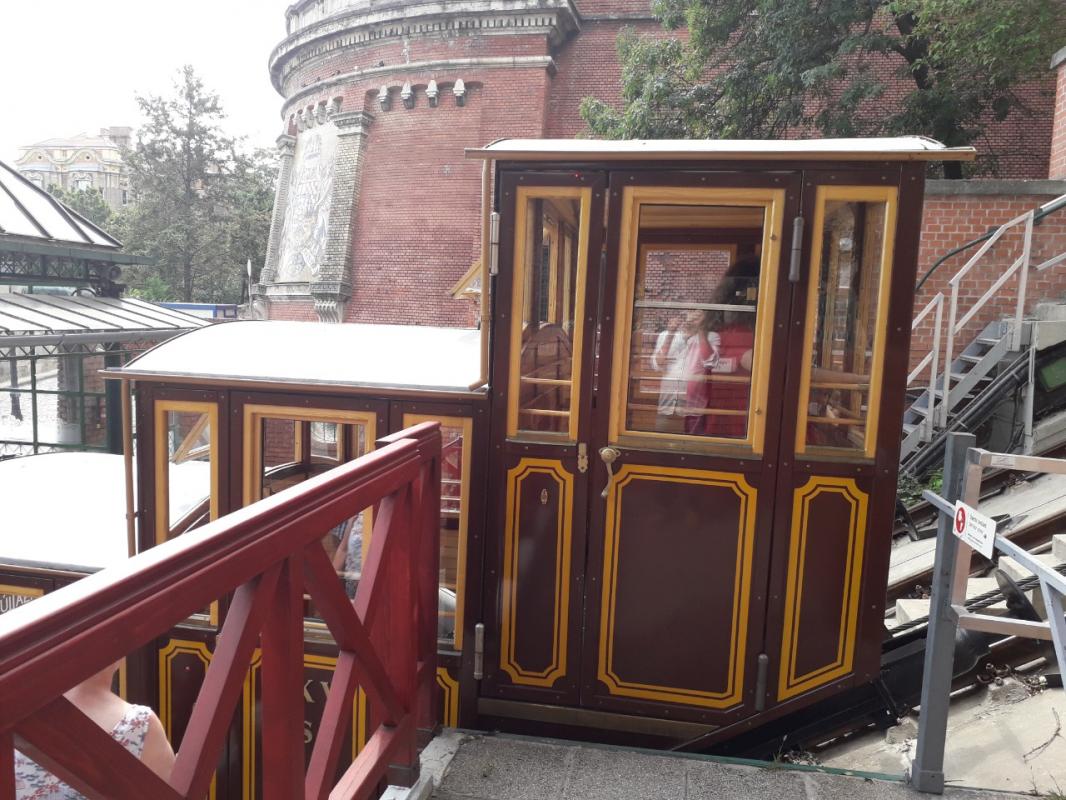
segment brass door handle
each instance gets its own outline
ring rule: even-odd
[[[621,455],[621,451],[613,447],[603,447],[598,451],[601,459],[606,466],[607,472],[607,482],[601,494],[604,499],[608,498],[609,491],[614,479],[613,464]]]

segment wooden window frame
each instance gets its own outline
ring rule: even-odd
[[[402,425],[405,429],[416,424],[429,421],[437,421],[442,425],[461,429],[463,448],[460,469],[460,504],[458,528],[456,575],[456,600],[454,650],[461,653],[463,642],[463,629],[465,605],[464,600],[466,589],[466,555],[468,538],[470,491],[470,473],[472,461],[473,437],[473,419],[469,417],[435,415],[431,414],[404,413]]]
[[[768,392],[783,218],[786,193],[784,189],[761,188],[631,186],[624,189],[622,202],[618,278],[615,314],[614,352],[616,364],[613,374],[608,438],[612,444],[698,451],[762,454],[764,446],[765,420]],[[756,326],[751,390],[745,439],[633,430],[626,427],[634,298],[637,270],[644,246],[639,242],[641,206],[658,204],[762,207],[764,212]]]
[[[194,413],[206,414],[209,428],[210,480],[210,519],[215,521],[219,517],[220,448],[218,403],[207,401],[155,400],[153,408],[155,459],[155,533],[156,545],[168,540],[171,526],[169,504],[169,459],[167,413]]]
[[[798,401],[795,452],[796,456],[828,456],[835,459],[844,458],[871,460],[875,457],[880,410],[889,310],[889,300],[897,230],[899,191],[895,186],[849,186],[819,185],[816,190],[805,324],[801,381]],[[812,360],[818,311],[818,290],[821,280],[821,264],[824,242],[825,209],[829,202],[852,202],[885,203],[885,215],[875,325],[867,400],[864,448],[807,446],[808,405],[810,400]]]
[[[516,190],[514,252],[513,256],[511,341],[509,359],[506,437],[557,442],[572,442],[577,440],[581,396],[581,377],[583,358],[583,337],[588,265],[588,250],[592,193],[591,187],[573,186],[522,186]],[[527,239],[530,223],[531,201],[552,199],[579,200],[580,206],[577,239],[576,288],[574,314],[575,320],[569,384],[570,402],[566,432],[520,430],[518,423],[521,379],[522,328],[527,304],[532,295],[527,285],[534,275],[526,266],[529,243]]]

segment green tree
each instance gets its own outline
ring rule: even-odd
[[[801,132],[837,136],[925,134],[953,146],[974,144],[991,121],[1029,110],[1016,91],[1023,82],[1046,74],[1050,56],[1066,37],[1066,14],[1060,0],[720,0],[653,0],[653,10],[668,30],[686,28],[688,36],[638,36],[629,28],[617,41],[622,64],[622,107],[587,97],[581,111],[593,134],[610,138],[776,138]],[[961,177],[960,164],[945,165],[950,177]],[[901,99],[888,89],[903,88]]]
[[[79,214],[109,233],[114,216],[100,189],[94,187],[82,190],[64,190],[61,186],[50,185],[47,190],[56,199]]]
[[[209,302],[235,302],[241,299],[247,260],[261,266],[269,231],[276,164],[265,151],[246,152],[241,141],[225,135],[222,128],[225,116],[218,96],[206,88],[191,66],[180,70],[173,95],[136,98],[147,123],[139,129],[135,145],[123,155],[130,171],[131,203],[120,217],[116,230],[129,252],[148,257],[155,266],[131,270],[127,274],[133,289],[157,299]]]

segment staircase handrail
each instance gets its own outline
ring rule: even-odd
[[[14,751],[15,746],[89,798],[199,800],[208,792],[255,647],[262,646],[263,798],[369,798],[386,774],[395,782],[411,782],[418,770],[417,733],[435,726],[432,700],[435,677],[441,437],[438,423],[430,421],[378,441],[379,449],[253,504],[0,616],[0,799],[15,798]],[[169,778],[159,778],[63,697],[63,693],[232,591],[232,598]],[[338,644],[338,661],[306,773],[304,769],[303,633],[305,591]],[[325,533],[371,506],[375,508],[373,532],[354,599],[350,601],[320,541]],[[378,726],[338,784],[334,780],[357,686],[367,693]]]

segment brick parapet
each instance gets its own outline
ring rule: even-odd
[[[1053,115],[1048,177],[1054,179],[1066,179],[1066,46],[1055,54],[1051,62],[1051,69],[1055,77],[1055,98]]]

